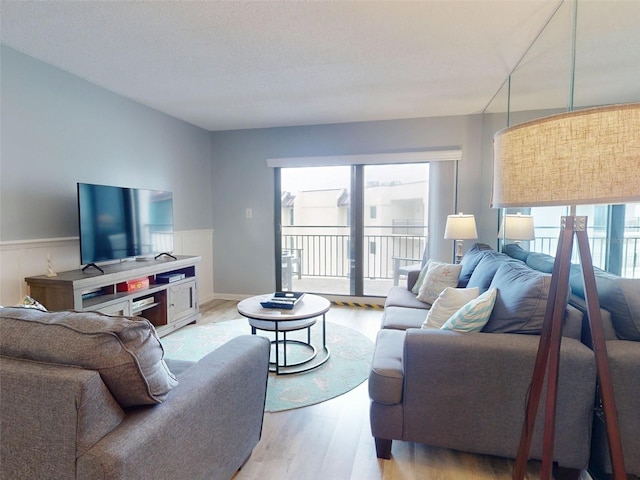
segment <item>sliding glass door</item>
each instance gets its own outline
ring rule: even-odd
[[[332,166],[328,167],[284,168],[280,170],[281,188],[280,196],[281,226],[281,286],[283,290],[346,295],[350,295],[351,263],[350,199],[351,195],[351,166]]]
[[[359,240],[363,242],[363,294],[367,296],[386,296],[391,285],[398,285],[412,265],[420,264],[426,244],[428,229],[428,201],[429,167],[427,163],[364,166],[363,237]]]
[[[279,269],[280,288],[286,290],[350,296],[385,296],[392,285],[397,284],[406,273],[407,266],[420,262],[427,240],[428,184],[428,163],[386,165],[365,165],[285,168],[278,169],[279,189],[277,206],[279,210],[280,242],[276,256]]]

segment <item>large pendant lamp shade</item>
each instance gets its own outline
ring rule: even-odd
[[[538,119],[499,131],[494,135],[494,165],[491,207],[517,207],[627,203],[640,201],[640,102],[579,110]]]

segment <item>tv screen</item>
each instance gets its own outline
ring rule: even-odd
[[[173,197],[171,192],[90,184],[78,183],[77,190],[81,260],[82,265],[134,257],[141,257],[173,252]]]

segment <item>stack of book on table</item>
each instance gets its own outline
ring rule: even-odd
[[[271,297],[265,300],[260,302],[263,308],[288,309],[293,309],[296,304],[301,300],[304,295],[304,292],[275,292]]]

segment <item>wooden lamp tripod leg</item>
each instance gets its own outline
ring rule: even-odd
[[[555,397],[557,393],[557,373],[562,324],[568,293],[569,268],[573,244],[573,224],[563,224],[558,243],[542,330],[534,367],[533,376],[527,400],[525,417],[513,475],[514,480],[524,480],[535,422],[547,367],[555,369],[554,377],[549,379],[548,383],[547,406],[552,412],[547,411],[546,415],[547,419],[545,427],[545,442],[543,458],[551,457],[548,465],[543,463],[542,479],[550,479],[553,455],[553,435],[555,428],[551,427],[553,431],[549,434],[546,428],[552,416],[555,421]],[[549,366],[550,354],[554,355]],[[547,445],[547,439],[550,434],[550,442]],[[552,388],[551,382],[556,386]]]
[[[582,267],[585,297],[596,365],[601,398],[604,412],[604,416],[612,467],[613,476],[614,480],[625,480],[627,476],[625,468],[617,414],[603,328],[600,307],[591,255],[586,230],[586,216],[584,229],[578,229],[576,233]]]
[[[523,480],[526,472],[526,468],[536,416],[546,371],[549,373],[547,389],[541,479],[546,480],[551,479],[553,462],[553,445],[555,429],[555,417],[557,397],[557,385],[562,321],[569,291],[568,283],[574,232],[577,238],[582,267],[589,322],[594,348],[594,352],[603,405],[613,471],[614,480],[626,480],[626,474],[609,366],[592,261],[586,231],[586,217],[563,217],[563,224],[553,268],[549,297],[535,363],[533,376],[527,401],[527,408],[513,475],[514,480]]]

